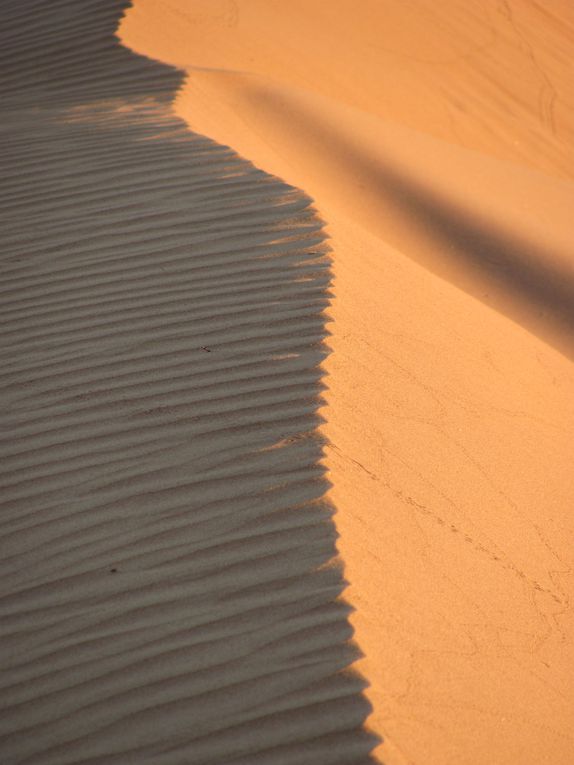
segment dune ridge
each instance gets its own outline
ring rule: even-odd
[[[12,2],[4,6],[2,33],[3,64],[1,301],[2,499],[0,760],[7,765],[247,763],[368,763],[376,738],[363,730],[370,707],[363,694],[365,681],[348,667],[358,656],[342,595],[344,580],[336,559],[335,532],[322,459],[324,440],[317,432],[330,267],[322,224],[306,195],[261,172],[227,148],[190,132],[170,107],[182,73],[129,52],[113,36],[127,0]]]
[[[385,737],[377,753],[386,765],[492,765],[570,765],[573,739],[571,666],[574,656],[572,531],[574,388],[572,364],[572,119],[571,58],[574,24],[570,3],[502,2],[367,0],[363,3],[304,0],[137,0],[119,29],[126,46],[188,71],[175,108],[193,130],[210,136],[311,195],[331,237],[334,275],[324,413],[325,455],[350,600],[356,609],[351,618],[364,657],[357,665],[370,682],[366,692],[374,707],[369,723]]]

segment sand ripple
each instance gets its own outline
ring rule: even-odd
[[[360,678],[345,671],[354,658],[340,568],[333,564],[335,538],[316,429],[330,271],[321,226],[306,196],[259,171],[226,148],[189,133],[168,107],[181,75],[127,52],[111,37],[125,2],[32,2],[6,3],[3,35],[5,115],[2,125],[1,393],[2,397],[2,545],[0,747],[2,763],[50,764],[367,762],[372,741],[360,728],[368,712]]]

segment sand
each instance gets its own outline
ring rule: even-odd
[[[207,135],[312,196],[333,248],[333,298],[328,310],[331,353],[324,362],[326,462],[346,577],[356,639],[366,656],[356,664],[369,683],[366,693],[374,708],[368,724],[386,739],[376,753],[385,764],[569,765],[573,746],[572,496],[574,487],[572,429],[574,423],[572,210],[573,206],[572,46],[574,17],[569,2],[381,2],[138,0],[120,27],[121,40],[136,51],[188,70],[175,109],[194,131]]]
[[[376,738],[363,730],[370,707],[364,695],[365,680],[349,667],[358,657],[343,596],[344,580],[336,555],[333,508],[327,500],[322,438],[318,432],[330,270],[322,223],[305,194],[255,168],[226,147],[192,133],[171,109],[183,73],[132,54],[114,36],[127,1],[13,1],[3,5],[1,161],[1,410],[0,753],[1,765],[154,765],[367,763]]]
[[[3,6],[1,90],[1,398],[0,761],[9,765],[363,765],[375,759],[388,765],[571,765],[574,722],[572,584],[574,373],[573,165],[572,8],[569,2],[384,0],[134,0],[10,0]]]

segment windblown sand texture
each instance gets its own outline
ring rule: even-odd
[[[362,694],[364,680],[346,670],[355,659],[340,567],[334,562],[335,536],[317,430],[330,268],[320,222],[306,196],[254,167],[227,148],[191,133],[170,107],[183,75],[127,51],[114,36],[125,0],[14,0],[2,3],[2,168],[1,211],[2,419],[0,762],[4,765],[154,765],[368,763],[375,738],[362,730],[370,707]]]
[[[341,554],[350,586],[345,595],[357,609],[351,618],[364,658],[357,665],[368,681],[367,695],[375,707],[368,723],[386,738],[377,753],[386,765],[570,765],[574,748],[573,498],[574,352],[574,148],[574,6],[565,0],[543,3],[532,0],[332,0],[137,0],[119,29],[122,40],[135,50],[188,70],[175,107],[191,128],[233,148],[256,164],[311,195],[332,239],[334,277],[328,342],[332,352],[323,363],[327,385],[323,432]]]

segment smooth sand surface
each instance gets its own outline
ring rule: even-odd
[[[175,105],[192,129],[209,136],[310,194],[326,224],[333,250],[334,296],[329,310],[332,354],[326,359],[326,455],[342,555],[350,585],[345,594],[357,610],[351,619],[365,657],[357,665],[370,683],[367,693],[375,708],[368,723],[386,738],[377,753],[386,764],[567,765],[572,762],[574,719],[572,585],[574,375],[572,213],[574,208],[572,55],[574,15],[568,2],[346,2],[251,0],[137,0],[121,26],[121,39],[136,51],[187,69],[188,77]]]
[[[370,706],[362,692],[366,682],[348,667],[357,659],[336,551],[332,506],[327,502],[322,440],[317,431],[330,270],[322,225],[306,195],[265,174],[223,146],[191,133],[170,108],[183,73],[132,54],[114,36],[127,1],[16,0],[3,4],[0,54],[2,61],[0,311],[2,326],[0,385],[1,410],[0,753],[1,765],[278,765],[367,763],[376,738],[363,730]]]

